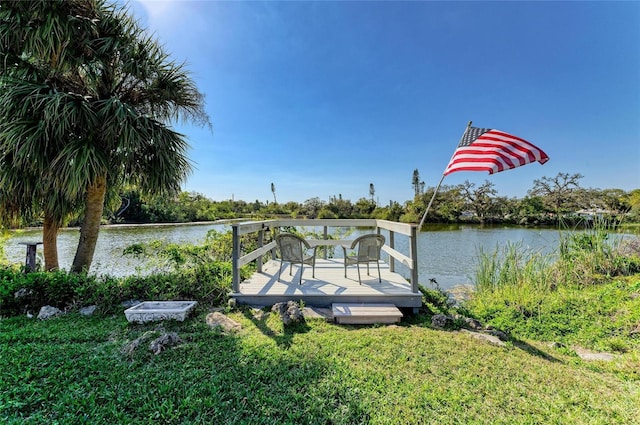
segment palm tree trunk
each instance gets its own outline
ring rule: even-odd
[[[49,214],[45,214],[43,226],[43,249],[45,265],[45,271],[51,271],[59,269],[57,242],[58,231],[60,226],[57,220],[56,220]]]
[[[77,273],[84,271],[88,272],[91,265],[99,232],[100,225],[103,212],[106,190],[106,176],[100,176],[87,189],[85,212],[84,218],[80,230],[80,237],[77,249],[71,270],[71,272]]]

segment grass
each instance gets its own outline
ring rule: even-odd
[[[490,254],[481,252],[476,278],[477,292],[457,310],[509,333],[512,339],[503,348],[476,339],[462,331],[432,329],[430,323],[431,314],[453,312],[449,299],[437,290],[423,289],[424,314],[410,317],[397,326],[339,326],[315,319],[286,329],[273,313],[243,309],[229,312],[229,316],[243,325],[239,333],[226,335],[205,325],[206,306],[185,322],[141,325],[128,324],[120,311],[101,307],[102,315],[87,318],[75,313],[46,321],[15,317],[0,319],[0,422],[11,424],[144,424],[149,423],[188,424],[524,424],[640,424],[640,246],[638,239],[623,246],[612,245],[600,228],[590,233],[580,233],[562,242],[556,258],[528,252],[516,244]],[[62,274],[23,276],[7,271],[0,277],[0,307],[17,312],[14,290],[25,287],[33,291],[29,302],[53,298],[90,301],[105,299],[106,307],[123,297],[159,292],[169,297],[186,290],[209,294],[219,286],[224,287],[226,273],[217,266],[184,279],[173,276],[121,282],[77,282]],[[157,335],[162,331],[178,332],[184,343],[155,356],[147,350],[148,341],[129,354],[125,349],[131,342],[150,333]],[[579,347],[616,354],[612,362],[582,361],[574,351]],[[173,250],[173,259],[188,260],[192,252]]]
[[[623,352],[640,349],[640,269],[640,240],[636,238],[625,240],[610,237],[606,228],[596,227],[588,231],[570,234],[561,241],[557,256],[528,251],[518,244],[509,244],[491,253],[479,251],[479,263],[475,274],[476,291],[472,299],[464,305],[469,313],[487,323],[521,338],[555,342],[570,346],[577,345],[590,349]]]
[[[583,362],[567,351],[532,342],[514,341],[501,348],[475,339],[463,332],[431,330],[427,316],[416,316],[397,326],[341,326],[314,320],[286,329],[274,314],[240,310],[229,314],[244,327],[238,334],[224,335],[204,325],[204,310],[184,322],[165,322],[164,330],[177,332],[185,343],[155,356],[142,345],[131,355],[123,354],[122,347],[158,325],[129,325],[122,314],[89,318],[74,314],[42,322],[19,317],[0,319],[0,416],[4,423],[70,423],[114,423],[335,424],[511,424],[515,423],[630,424],[640,418],[640,378],[631,371],[640,364],[638,349],[627,351],[611,364]]]

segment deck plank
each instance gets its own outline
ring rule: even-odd
[[[246,280],[240,283],[239,292],[231,295],[241,303],[267,305],[287,299],[304,300],[308,305],[328,306],[335,302],[388,302],[401,307],[419,307],[421,303],[421,294],[412,292],[410,283],[400,275],[389,270],[388,264],[381,262],[380,267],[382,282],[378,281],[377,269],[374,264],[370,269],[370,277],[366,272],[366,266],[361,266],[362,285],[358,283],[358,274],[355,266],[348,266],[347,277],[344,277],[344,267],[341,259],[317,259],[314,279],[310,266],[305,266],[302,278],[302,285],[298,284],[300,277],[300,266],[294,264],[291,277],[289,273],[289,266],[286,262],[282,269],[281,282],[277,280],[280,261],[272,260],[264,264],[261,273],[256,272]]]

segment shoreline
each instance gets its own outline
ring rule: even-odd
[[[246,217],[237,219],[224,219],[212,221],[198,222],[161,223],[132,223],[108,224],[100,225],[100,228],[125,228],[148,227],[162,227],[185,226],[213,225],[230,223],[243,221],[247,221]],[[32,231],[44,229],[40,226],[38,227],[29,227],[14,229],[7,229],[6,232]],[[81,230],[79,226],[75,226],[73,227],[68,227],[60,228],[59,231]]]

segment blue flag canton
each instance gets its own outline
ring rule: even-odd
[[[459,144],[459,147],[463,147],[471,145],[475,140],[483,134],[491,130],[491,129],[471,127],[465,132]]]

